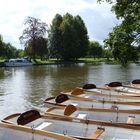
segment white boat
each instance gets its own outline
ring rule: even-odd
[[[122,85],[122,83],[120,82],[112,82],[108,84],[106,84],[106,88],[112,90],[126,93],[131,94],[140,95],[140,87],[134,86]],[[136,86],[136,82],[132,82],[135,83]]]
[[[136,79],[132,81],[131,84],[132,86],[140,90],[140,79]]]
[[[122,83],[118,82],[112,82],[110,83],[105,85],[105,87],[98,87],[94,84],[86,84],[82,87],[81,88],[86,91],[90,91],[102,93],[106,93],[118,95],[134,96],[140,96],[140,89],[135,86],[134,88],[134,86],[122,85]]]
[[[75,138],[73,138],[66,136],[60,134],[47,131],[41,130],[34,130],[33,128],[29,127],[27,127],[19,125],[15,125],[13,124],[0,122],[0,140],[78,140]]]
[[[73,118],[74,117],[75,119],[75,117],[86,120],[103,121],[119,123],[133,124],[138,125],[140,124],[140,110],[121,110],[105,109],[91,108],[93,109],[81,108],[70,104],[65,107],[62,107],[58,106],[50,108],[45,111],[46,114],[57,115],[63,116],[66,115]]]
[[[59,134],[54,132],[49,131],[50,128],[51,130],[51,122],[44,122],[44,121],[43,117],[42,119],[38,111],[30,110],[32,111],[27,111],[25,114],[24,112],[21,116],[21,113],[17,113],[9,116],[1,122],[0,123],[0,140],[76,140],[78,139],[67,136],[63,134]],[[46,130],[44,129],[46,126]],[[17,121],[18,119],[18,123]]]
[[[79,87],[76,88],[73,90],[69,92],[62,92],[60,93],[65,94],[74,98],[74,97],[76,98],[80,98],[84,99],[85,98],[91,100],[91,99],[102,100],[117,101],[131,102],[139,102],[140,104],[140,96],[129,96],[125,94],[116,94],[113,92],[103,92],[103,90],[97,90],[99,89],[94,90],[96,89],[85,90],[81,88],[77,88]]]
[[[3,126],[7,129],[8,129],[6,134],[5,132],[5,135],[8,135],[10,133],[12,134],[13,131],[16,131],[20,136],[18,140],[23,140],[23,136],[26,140],[29,140],[29,136],[31,140],[50,140],[49,138],[45,138],[43,139],[36,136],[41,135],[46,133],[47,134],[55,134],[55,136],[61,136],[59,137],[55,137],[55,140],[60,140],[60,137],[64,140],[75,140],[71,138],[70,137],[78,138],[84,140],[93,140],[97,139],[102,140],[114,140],[112,139],[119,140],[123,140],[121,139],[130,140],[134,139],[132,140],[140,139],[140,126],[130,125],[129,125],[118,123],[91,121],[83,120],[79,118],[71,118],[67,116],[62,116],[60,117],[52,115],[40,115],[39,111],[34,110],[30,110],[21,114],[14,114],[7,117],[3,120],[1,121],[3,122],[1,130],[4,131]],[[6,140],[4,135],[3,133],[0,133],[0,139],[5,140]],[[27,132],[30,134],[30,135],[27,135]],[[12,136],[8,138],[12,139]],[[26,133],[22,133],[23,131],[26,132]],[[14,139],[12,140],[16,140],[18,139]],[[61,137],[64,136],[64,138]]]
[[[26,58],[18,58],[16,59],[12,59],[6,60],[4,64],[5,64],[6,67],[14,67],[25,66],[29,66],[33,65],[31,61],[30,61]]]
[[[43,102],[45,102],[47,107],[53,107],[57,105],[60,106],[66,106],[70,104],[74,105],[78,107],[87,108],[100,108],[109,109],[124,110],[128,109],[133,110],[131,109],[139,110],[140,108],[140,103],[138,102],[130,102],[116,101],[102,100],[98,100],[82,98],[72,98],[68,96],[65,94],[61,94],[56,97],[52,97],[48,98]]]

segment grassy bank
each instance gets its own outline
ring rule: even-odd
[[[66,61],[62,60],[52,59],[44,60],[36,59],[36,61],[33,61],[32,59],[33,64],[36,65],[44,65],[59,64],[66,64],[81,63],[93,63],[104,62],[108,62],[109,64],[109,62],[113,63],[113,60],[109,60],[109,61],[105,58],[81,58],[77,60]],[[4,61],[6,60],[0,59],[0,65],[1,67],[4,66]]]
[[[0,67],[4,66],[4,60],[2,59],[0,59]]]
[[[37,59],[36,59],[35,63],[33,60],[34,65],[38,65],[53,64],[64,64],[79,63],[92,63],[101,62],[105,62],[109,61],[105,58],[81,58],[77,60],[64,61],[64,60],[50,59],[42,61],[43,60]],[[112,63],[112,60],[108,60],[111,61]]]

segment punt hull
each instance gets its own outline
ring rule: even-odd
[[[54,133],[41,130],[35,130],[32,128],[22,126],[18,125],[16,125],[5,123],[0,122],[0,140],[7,140],[11,139],[12,140],[63,140],[61,139],[66,140],[78,140],[75,138],[73,138],[66,136]]]
[[[81,139],[91,140],[98,139],[110,140],[115,139],[125,139],[129,140],[134,139],[140,139],[140,126],[128,125],[123,124],[119,123],[113,123],[93,121],[88,120],[83,120],[75,118],[72,118],[65,116],[60,117],[52,115],[48,115],[42,116],[42,115],[38,118],[34,120],[29,120],[34,117],[29,115],[31,115],[31,111],[28,111],[29,114],[22,113],[19,117],[13,115],[13,117],[8,116],[8,117],[2,121],[6,123],[2,123],[7,126],[4,128],[13,128],[12,130],[15,128],[17,130],[23,131],[23,129],[27,131],[32,133],[30,139],[36,140],[40,140],[41,139],[36,139],[34,134],[47,134],[47,136],[53,136],[50,134],[55,134],[56,137],[52,137],[58,140],[60,140],[60,138],[64,140],[73,140],[66,136],[75,137]],[[18,124],[20,121],[20,125],[14,124],[13,123],[12,125],[12,120],[16,120],[15,116],[17,119]],[[21,126],[21,123],[25,123],[24,126]],[[29,119],[28,117],[32,117]],[[11,123],[11,124],[7,124],[7,123]],[[2,124],[0,125],[2,128]],[[1,137],[3,136],[2,134]],[[58,135],[60,136],[59,138]]]
[[[102,100],[103,101],[89,100],[85,100],[85,99],[83,100],[76,98],[69,99],[69,97],[67,100],[60,102],[62,103],[57,103],[56,100],[56,98],[54,97],[50,98],[49,98],[44,101],[47,107],[55,107],[56,105],[59,106],[65,106],[65,107],[70,104],[75,105],[77,107],[83,108],[87,108],[92,109],[92,108],[105,109],[113,109],[118,111],[123,110],[140,110],[140,104],[138,103],[131,104],[131,105],[127,103],[123,102],[122,101],[122,105],[119,101],[119,103],[115,101],[113,102]]]

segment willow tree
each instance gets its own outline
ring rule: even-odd
[[[40,19],[37,19],[33,17],[27,17],[24,24],[26,26],[24,30],[23,31],[22,36],[19,37],[21,38],[19,38],[21,42],[22,43],[26,46],[24,47],[28,47],[30,43],[31,44],[31,46],[30,46],[32,49],[33,58],[35,61],[36,52],[37,54],[36,50],[37,52],[36,47],[37,43],[36,42],[37,38],[39,38],[45,36],[47,29],[47,24],[43,22],[42,23]],[[31,43],[29,42],[33,42]]]

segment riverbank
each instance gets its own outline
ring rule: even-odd
[[[55,65],[60,64],[71,64],[84,63],[88,63],[95,64],[101,62],[112,63],[116,64],[112,59],[108,60],[105,58],[83,58],[76,60],[66,61],[54,59],[45,60],[43,61],[39,59],[36,59],[36,61],[32,61],[34,66],[43,65],[54,65],[57,64]],[[0,67],[4,67],[4,60],[0,60]]]

